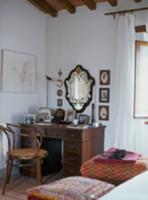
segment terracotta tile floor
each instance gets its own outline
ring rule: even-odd
[[[18,177],[14,177],[10,180],[10,184],[6,186],[6,191],[5,195],[3,195],[1,194],[2,186],[2,180],[0,180],[0,200],[27,200],[27,197],[26,192],[28,188],[33,187],[38,185],[35,179],[23,176],[16,176]],[[62,173],[60,172],[56,174],[52,174],[48,176],[44,177],[43,182],[44,183],[49,183],[58,179],[62,177]]]

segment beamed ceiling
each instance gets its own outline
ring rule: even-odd
[[[77,13],[76,12],[76,8],[80,6],[85,6],[89,8],[87,9],[94,10],[95,10],[97,4],[103,2],[107,2],[112,6],[117,6],[118,2],[118,0],[28,0],[28,1],[40,10],[45,14],[48,14],[53,17],[57,17],[58,15],[58,11],[65,10],[66,10],[71,14]],[[141,0],[131,0],[137,3],[143,1]]]

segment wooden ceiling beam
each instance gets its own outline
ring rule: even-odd
[[[67,9],[68,12],[72,14],[76,12],[76,9],[74,5],[68,0],[56,0],[66,9]]]
[[[136,3],[141,2],[143,1],[141,0],[135,0]]]
[[[37,8],[44,13],[48,13],[39,5],[38,4],[35,0],[28,0],[29,2]]]
[[[56,17],[57,15],[57,11],[49,4],[50,3],[45,0],[27,0],[30,2],[34,5],[39,9],[44,11],[44,13],[47,13],[53,17]]]
[[[95,4],[94,0],[82,0],[83,3],[87,5],[87,7],[91,10],[95,10],[96,8],[96,2]]]
[[[146,25],[142,25],[138,26],[135,26],[135,31],[136,33],[143,32],[147,32],[146,27]]]
[[[107,0],[111,5],[112,6],[117,6],[117,0]]]

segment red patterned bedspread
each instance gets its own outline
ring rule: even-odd
[[[82,165],[80,170],[82,176],[87,177],[93,178],[105,181],[111,183],[116,184],[116,185],[125,181],[139,174],[144,171],[148,170],[148,157],[141,157],[133,163],[134,162],[126,162],[126,164],[124,163],[104,162],[94,161],[99,157],[97,156],[87,161]]]

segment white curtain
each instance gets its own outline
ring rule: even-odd
[[[114,130],[114,146],[130,150],[134,150],[140,152],[142,152],[141,146],[142,142],[141,140],[142,136],[141,132],[142,130],[141,126],[145,125],[133,118],[133,114],[134,92],[134,57],[135,35],[135,18],[133,14],[126,14],[118,16],[117,35],[117,56],[115,73],[114,90],[114,111],[113,120],[114,126],[113,124]]]
[[[6,135],[1,132],[0,133],[0,169],[1,169],[5,168],[6,164],[6,158],[7,154],[8,146]],[[1,125],[6,125],[4,124],[0,124]]]

